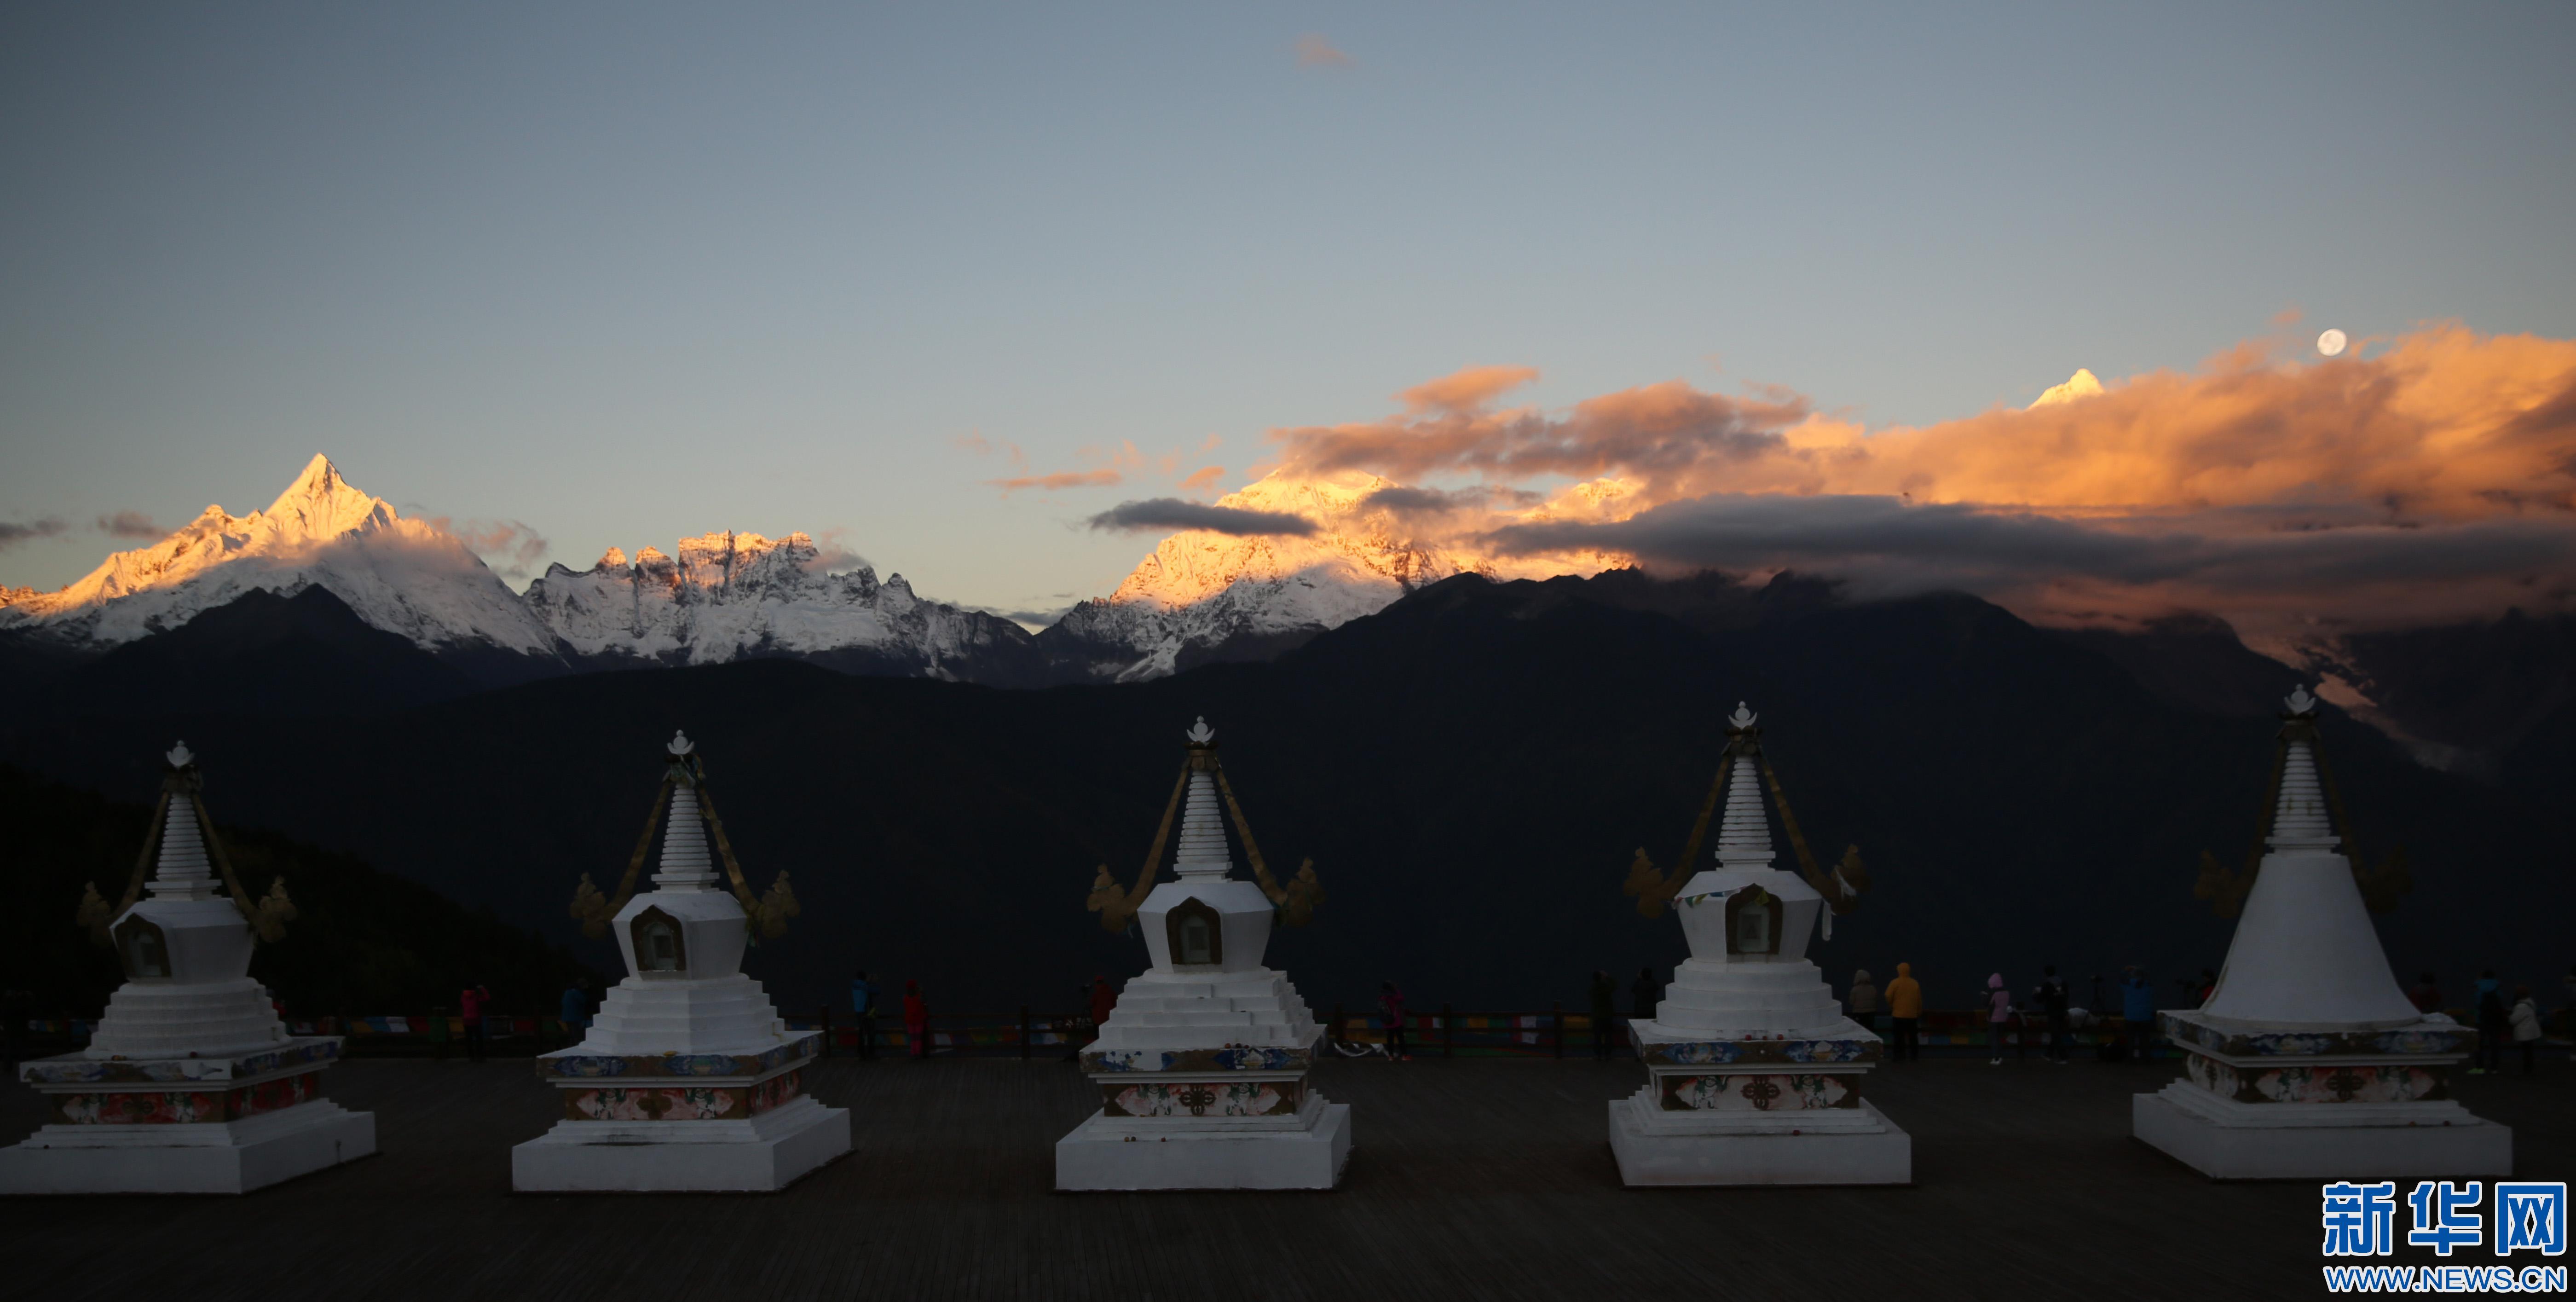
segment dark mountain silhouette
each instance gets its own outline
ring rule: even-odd
[[[291,597],[257,589],[166,632],[128,643],[82,662],[50,683],[45,694],[53,711],[158,718],[216,705],[227,712],[256,715],[368,714],[467,695],[483,686],[468,672],[399,635],[370,627],[331,591],[314,585]]]
[[[2213,616],[2184,614],[2153,621],[2135,633],[2096,628],[2054,630],[2057,636],[2112,660],[2158,698],[2193,712],[2222,715],[2267,713],[2300,682],[2314,686],[2314,678],[2245,647],[2228,624]]]
[[[582,872],[611,890],[659,779],[661,743],[684,726],[710,759],[714,793],[755,888],[787,869],[806,913],[746,964],[794,1008],[835,996],[853,966],[922,979],[940,1007],[1071,1007],[1078,982],[1140,969],[1142,944],[1101,933],[1081,904],[1096,864],[1132,880],[1180,761],[1180,731],[1205,714],[1274,868],[1313,856],[1329,897],[1312,928],[1281,932],[1270,952],[1319,1006],[1365,1003],[1382,978],[1400,981],[1417,1004],[1492,1008],[1579,1004],[1589,971],[1669,964],[1685,953],[1674,921],[1641,919],[1618,888],[1637,846],[1669,865],[1714,772],[1725,714],[1740,698],[1762,713],[1768,751],[1820,856],[1859,844],[1879,885],[1812,953],[1836,979],[1910,959],[1936,1004],[1963,1004],[1991,970],[2027,987],[2045,962],[2078,979],[2140,961],[2167,979],[2219,964],[2230,928],[2188,894],[2201,849],[2234,863],[2255,832],[2276,721],[2260,658],[2181,628],[2182,663],[2047,630],[1965,595],[1850,604],[1811,580],[1663,582],[1625,574],[1513,584],[1453,578],[1263,663],[1214,663],[1148,684],[1008,690],[929,680],[851,677],[789,660],[574,677],[302,725],[207,703],[186,715],[21,719],[0,740],[9,756],[100,790],[150,792],[157,752],[183,727],[227,816],[292,831],[569,941],[568,901]],[[2407,845],[2418,889],[2382,928],[2399,967],[2554,974],[2566,960],[2556,924],[2571,902],[2566,813],[2547,799],[2426,769],[2380,733],[2330,712],[2324,734],[2370,859]],[[583,940],[575,952],[613,971],[608,946]]]
[[[489,909],[468,909],[417,882],[393,876],[346,854],[321,850],[269,831],[225,824],[220,829],[246,891],[257,898],[281,875],[300,913],[281,940],[256,947],[250,973],[278,994],[294,1017],[350,1013],[423,1013],[442,1005],[453,1009],[467,980],[489,985],[503,1010],[550,1013],[564,984],[586,970],[563,947],[495,917]],[[21,993],[31,1013],[95,1015],[123,977],[113,954],[72,923],[85,886],[112,904],[123,896],[149,827],[151,803],[113,800],[0,765],[0,879],[0,988]],[[140,791],[154,796],[158,781]]]
[[[2528,740],[2539,738],[2540,753],[2565,743],[2548,741],[2551,720],[2576,701],[2576,616],[2533,617],[2515,608],[2494,621],[2345,635],[2337,644],[2336,670],[2367,694],[2394,729],[2442,750],[2437,756],[2446,766],[2492,780],[2528,779],[2504,761]],[[2561,780],[2576,775],[2562,769],[2555,775]]]

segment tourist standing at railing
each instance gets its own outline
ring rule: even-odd
[[[2038,1001],[2045,1014],[2048,1039],[2044,1056],[2049,1060],[2064,1066],[2070,1059],[2071,1033],[2069,1013],[2070,1001],[2069,992],[2052,964],[2044,968],[2043,980],[2037,989]]]
[[[2001,1045],[2013,1008],[2008,990],[2000,973],[1990,975],[1986,994],[1990,1065],[2002,1065]]]
[[[1607,1061],[1613,1056],[1614,1040],[1616,983],[1605,970],[1596,970],[1592,976],[1589,992],[1589,1001],[1592,1030],[1592,1052],[1596,1061]]]
[[[851,984],[851,995],[857,1055],[861,1061],[872,1061],[875,1057],[875,1041],[878,992],[866,969],[856,969]]]
[[[559,1003],[559,1018],[567,1043],[579,1038],[590,1024],[591,1009],[587,977],[576,976],[563,991]]]
[[[2529,986],[2519,986],[2516,993],[2516,1000],[2509,1013],[2512,1037],[2520,1051],[2523,1074],[2531,1074],[2535,1068],[2535,1052],[2542,1035],[2540,1014]]]
[[[1868,969],[1857,969],[1854,974],[1849,990],[1847,1005],[1851,1018],[1866,1029],[1876,1030],[1881,1007],[1880,991]]]
[[[1116,992],[1103,974],[1096,974],[1088,995],[1089,1012],[1094,1038],[1098,1037],[1098,1028],[1110,1018],[1115,1010],[1117,999]]]
[[[26,1035],[33,1005],[32,992],[12,988],[0,991],[0,1059],[11,1074],[26,1053]]]
[[[2409,1001],[2421,1012],[2429,1014],[2443,1011],[2443,998],[2433,973],[2428,971],[2420,974],[2418,984],[2408,992]]]
[[[2124,969],[2125,975],[2120,987],[2122,997],[2124,1028],[2128,1036],[2132,1057],[2142,1062],[2152,1059],[2155,1022],[2153,988],[2139,966],[2131,965]]]
[[[1650,1020],[1654,1017],[1661,994],[1661,985],[1656,979],[1653,968],[1649,966],[1641,969],[1637,982],[1631,988],[1632,1025],[1628,1039],[1630,1046],[1642,1061],[1642,1048],[1635,1039],[1632,1022]]]
[[[1894,1058],[1900,1061],[1919,1061],[1919,1024],[1921,1013],[1921,992],[1919,984],[1912,975],[1909,961],[1897,964],[1897,976],[1886,988],[1886,998],[1889,1006]]]
[[[1395,1061],[1408,1061],[1405,1022],[1405,1002],[1403,994],[1393,981],[1383,981],[1379,1003],[1386,1025],[1386,1049],[1389,1059]]]
[[[460,1010],[470,1063],[479,1063],[484,1060],[486,1044],[484,1020],[484,1007],[491,997],[488,989],[479,984],[465,989],[460,996]]]
[[[1078,1062],[1084,1048],[1099,1037],[1101,1027],[1112,1015],[1116,1009],[1117,993],[1103,974],[1096,974],[1090,983],[1078,986],[1076,1006],[1079,1011],[1065,1022],[1068,1033],[1062,1037],[1066,1047],[1063,1062]]]
[[[2500,1069],[2503,1044],[2511,1032],[2509,1011],[2502,997],[2494,969],[2483,970],[2476,984],[2475,1012],[2480,1036],[2476,1064],[2471,1069],[2471,1074],[2482,1074]]]
[[[927,1006],[917,979],[906,979],[902,1010],[910,1054],[916,1060],[926,1059],[930,1050]]]

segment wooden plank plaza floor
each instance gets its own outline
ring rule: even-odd
[[[821,1063],[814,1093],[853,1112],[855,1151],[778,1195],[513,1195],[507,1148],[544,1130],[557,1103],[524,1061],[354,1060],[331,1071],[329,1094],[378,1118],[381,1155],[242,1198],[20,1198],[0,1205],[8,1294],[16,1298],[689,1299],[832,1297],[1150,1299],[1901,1297],[2233,1298],[2318,1295],[2319,1198],[2315,1184],[2216,1185],[2127,1137],[2129,1097],[2173,1077],[2174,1067],[1942,1059],[1875,1072],[1871,1094],[1914,1138],[1916,1185],[1904,1189],[1632,1190],[1621,1187],[1604,1136],[1604,1102],[1642,1079],[1635,1063],[1528,1060],[1333,1061],[1318,1069],[1321,1089],[1353,1107],[1357,1143],[1343,1188],[1330,1194],[1053,1194],[1050,1146],[1094,1106],[1071,1065],[1041,1059]],[[2561,1058],[2537,1074],[2462,1079],[2467,1105],[2515,1128],[2520,1175],[2561,1180],[2576,1170],[2575,1071]],[[33,1092],[11,1088],[0,1106],[0,1139],[23,1135],[42,1120]]]

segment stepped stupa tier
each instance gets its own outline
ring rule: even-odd
[[[1168,807],[1137,890],[1122,893],[1101,875],[1092,904],[1119,931],[1131,917],[1143,932],[1152,966],[1126,985],[1080,1062],[1100,1095],[1101,1109],[1055,1147],[1059,1190],[1330,1188],[1337,1183],[1352,1143],[1348,1105],[1329,1103],[1308,1081],[1322,1031],[1285,975],[1263,965],[1275,913],[1299,922],[1315,899],[1311,863],[1285,888],[1270,879],[1218,762],[1213,732],[1202,718],[1187,734],[1189,750],[1172,805],[1185,801],[1172,881],[1153,884],[1174,813]],[[1220,799],[1233,814],[1258,883],[1233,876]]]
[[[280,883],[255,909],[248,904],[204,813],[200,770],[183,742],[169,752],[160,810],[123,907],[111,913],[98,903],[98,921],[127,973],[85,1051],[21,1063],[18,1077],[47,1096],[53,1121],[21,1144],[0,1151],[0,1193],[243,1193],[375,1152],[373,1115],[347,1111],[319,1094],[320,1073],[339,1057],[340,1036],[290,1036],[261,985],[246,974],[257,938],[274,939],[291,912]],[[139,874],[145,863],[153,869],[147,892]]]
[[[2476,1117],[2447,1095],[2447,1070],[2474,1051],[2477,1032],[2439,1013],[2422,1014],[2406,999],[2386,960],[2356,874],[2349,833],[2318,748],[2316,699],[2302,687],[2289,697],[2277,741],[2274,790],[2249,891],[2240,878],[2213,883],[2223,899],[2242,891],[2241,916],[2217,985],[2203,1008],[2158,1013],[2159,1029],[2184,1051],[2185,1078],[2133,1101],[2134,1135],[2214,1178],[2334,1179],[2506,1175],[2512,1172],[2511,1131]]]
[[[668,811],[653,891],[629,895],[643,846],[620,886],[622,904],[601,909],[631,974],[608,992],[582,1043],[538,1057],[538,1074],[561,1093],[563,1117],[548,1133],[513,1148],[513,1187],[523,1191],[775,1191],[851,1149],[848,1110],[825,1107],[805,1094],[805,1071],[819,1050],[822,1032],[788,1030],[759,984],[739,971],[755,912],[772,905],[752,899],[716,822],[723,872],[709,852],[704,767],[684,734],[668,745],[668,774],[655,812]]]
[[[1740,704],[1729,722],[1726,757],[1679,866],[1668,875],[1656,872],[1640,850],[1628,887],[1649,917],[1676,908],[1691,952],[1649,1019],[1630,1024],[1650,1080],[1637,1093],[1609,1103],[1610,1138],[1624,1181],[1631,1185],[1874,1184],[1910,1182],[1910,1138],[1861,1095],[1863,1077],[1881,1060],[1882,1041],[1845,1016],[1818,967],[1803,956],[1809,937],[1821,924],[1829,940],[1832,912],[1850,909],[1866,882],[1855,850],[1830,871],[1815,866],[1760,747],[1756,716]],[[1775,867],[1765,782],[1804,869],[1803,874]],[[1709,866],[1694,865],[1711,813],[1722,807],[1717,847]]]

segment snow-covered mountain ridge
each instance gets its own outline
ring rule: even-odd
[[[435,653],[484,655],[497,650],[522,667],[504,678],[627,661],[708,664],[751,655],[792,655],[866,672],[1026,680],[1037,662],[1030,633],[1001,617],[919,598],[898,574],[881,583],[869,568],[830,574],[814,541],[799,532],[777,542],[752,533],[718,532],[681,540],[673,557],[648,547],[631,563],[614,548],[587,572],[554,565],[523,594],[511,590],[458,537],[430,521],[403,518],[391,504],[349,484],[326,456],[316,455],[268,509],[237,517],[217,505],[155,544],[113,554],[91,573],[58,591],[0,590],[0,633],[76,652],[99,652],[172,628],[256,590],[291,597],[315,586],[331,591],[362,621]]]
[[[91,573],[53,593],[14,592],[0,607],[0,633],[16,632],[71,645],[105,649],[174,627],[256,589],[291,596],[315,585],[329,590],[369,624],[433,649],[492,647],[524,655],[552,656],[557,638],[497,576],[455,536],[429,522],[402,518],[390,504],[348,484],[327,457],[317,455],[267,509],[237,517],[215,504],[156,544],[112,554]]]
[[[630,657],[673,663],[716,663],[754,654],[785,654],[811,658],[853,653],[919,661],[918,671],[942,677],[972,677],[975,659],[998,650],[1025,654],[1031,635],[1002,617],[920,599],[899,573],[880,582],[869,566],[834,575],[810,536],[799,532],[775,541],[754,533],[725,531],[679,540],[674,556],[646,546],[630,563],[621,549],[612,548],[588,571],[553,564],[524,594],[527,605],[577,656]]]
[[[1371,502],[1391,482],[1359,472],[1321,480],[1263,479],[1216,504],[1310,520],[1313,533],[1248,536],[1190,529],[1165,538],[1108,597],[1080,604],[1037,636],[996,614],[921,598],[899,574],[880,580],[869,566],[835,573],[811,536],[716,531],[629,556],[614,547],[585,571],[554,564],[523,593],[513,592],[466,544],[435,522],[404,518],[387,502],[348,484],[328,458],[317,454],[270,507],[238,518],[216,505],[154,545],[112,554],[92,573],[54,593],[0,589],[0,638],[30,639],[75,652],[98,652],[174,627],[258,589],[290,597],[317,585],[338,597],[363,621],[438,654],[505,652],[510,677],[630,664],[710,664],[757,656],[797,657],[853,672],[938,676],[1012,686],[1157,678],[1204,658],[1263,658],[1382,608],[1418,587],[1469,571],[1519,578],[1526,566],[1416,540],[1402,513]]]

